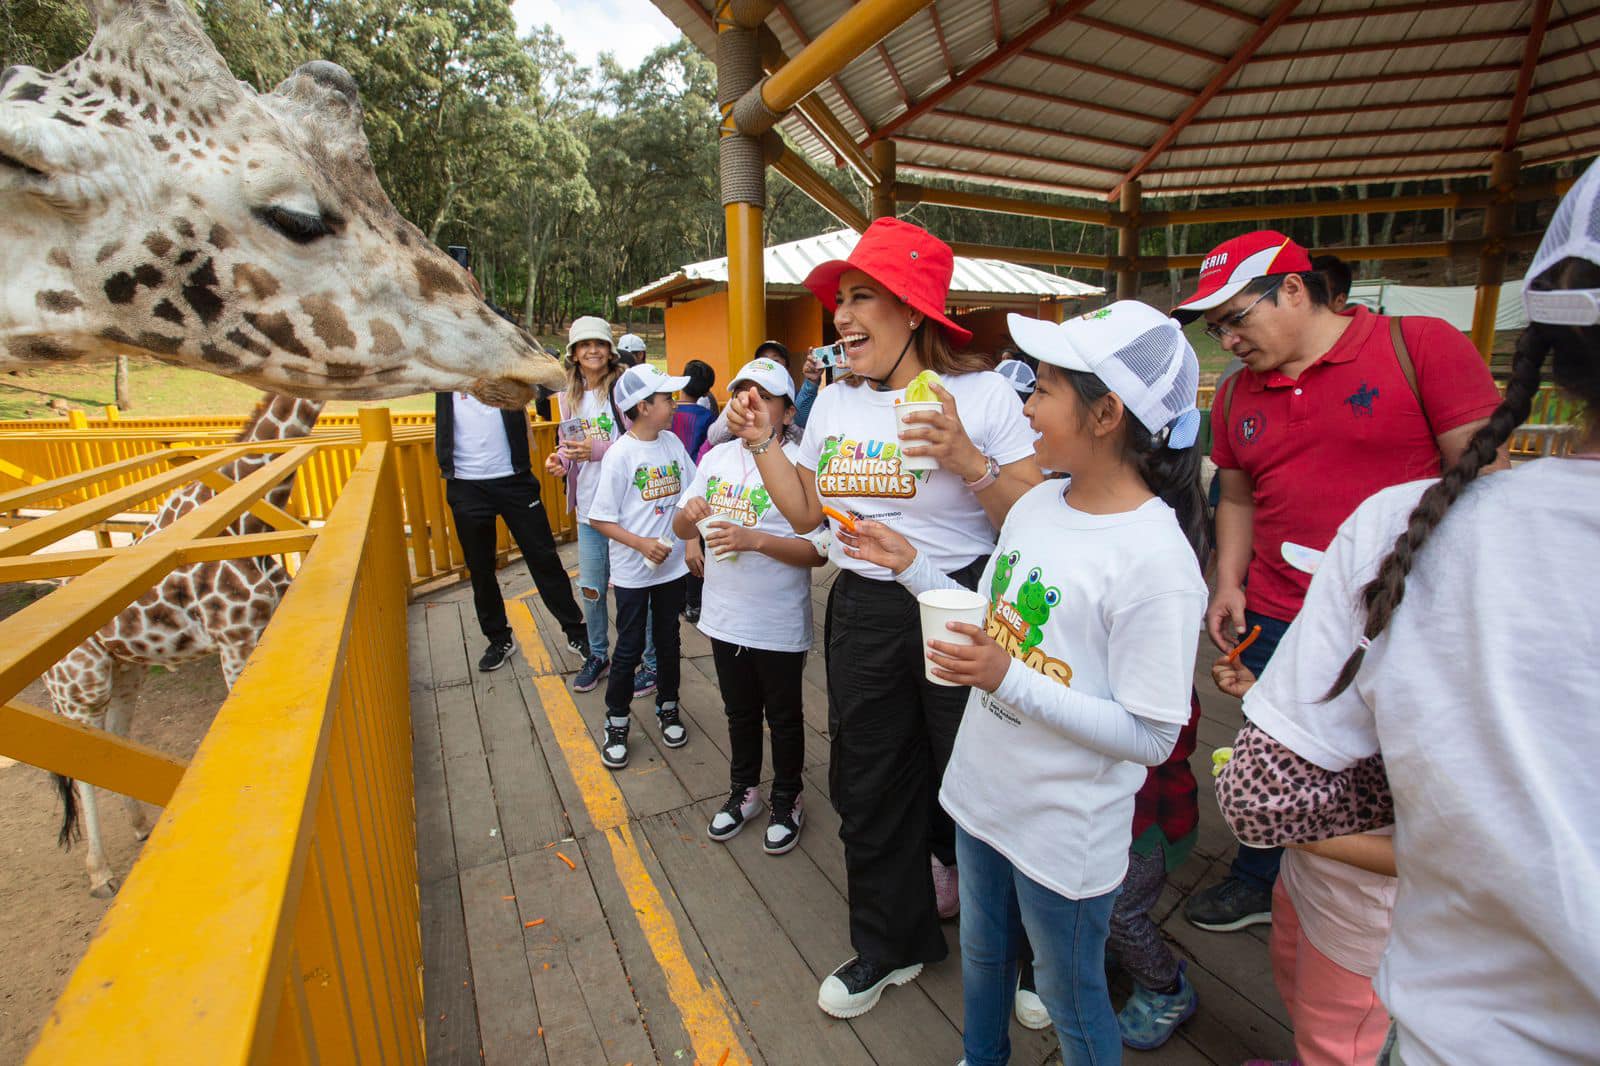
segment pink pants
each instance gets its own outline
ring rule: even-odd
[[[1374,991],[1371,979],[1343,968],[1316,949],[1303,935],[1297,914],[1280,878],[1273,891],[1271,955],[1275,985],[1287,1009],[1294,1032],[1298,1060],[1301,1066],[1372,1066],[1384,1044],[1390,1019]]]

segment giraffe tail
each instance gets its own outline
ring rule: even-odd
[[[74,780],[59,774],[52,774],[63,808],[63,820],[58,836],[58,845],[64,849],[70,849],[73,843],[81,838],[82,832]]]

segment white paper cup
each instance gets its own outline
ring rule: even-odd
[[[658,542],[667,547],[670,551],[676,544],[676,540],[672,535],[668,534],[658,538]],[[648,556],[642,556],[643,563],[649,570],[653,571],[658,568],[660,564],[651,560]]]
[[[963,589],[936,589],[922,593],[917,597],[920,614],[922,636],[925,648],[929,641],[938,640],[954,644],[970,644],[974,642],[964,635],[949,630],[945,625],[949,622],[963,622],[982,627],[988,603],[981,594]],[[925,655],[925,678],[936,684],[949,687],[961,687],[954,683],[934,676],[932,664]]]
[[[703,538],[707,537],[716,526],[723,525],[733,525],[737,524],[723,514],[712,514],[696,522],[696,526]],[[733,561],[737,559],[739,552],[732,550],[719,551],[713,550],[714,557],[719,561]]]
[[[938,469],[938,462],[934,457],[925,455],[911,456],[904,454],[904,447],[908,444],[925,446],[927,442],[917,440],[906,442],[903,434],[910,429],[925,428],[922,424],[907,422],[908,415],[918,412],[942,412],[942,403],[937,401],[902,402],[895,405],[894,409],[898,436],[902,453],[900,459],[902,470],[931,470]]]

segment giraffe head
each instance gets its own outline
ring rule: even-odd
[[[54,74],[17,66],[0,73],[0,243],[7,265],[0,283],[0,365],[35,365],[135,350],[279,391],[319,398],[384,398],[427,391],[464,390],[504,407],[528,402],[534,385],[563,386],[562,368],[525,333],[489,310],[474,279],[396,212],[372,170],[356,84],[342,68],[324,61],[305,64],[272,93],[259,94],[233,77],[182,0],[87,0],[98,26],[87,52]]]

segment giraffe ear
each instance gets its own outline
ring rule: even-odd
[[[343,67],[331,62],[318,60],[304,64],[275,88],[272,96],[286,102],[303,125],[316,127],[324,146],[339,151],[354,145],[365,146],[365,134],[362,122],[362,109],[358,87],[354,79]]]

